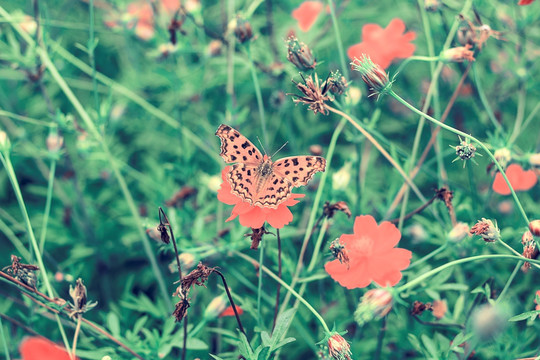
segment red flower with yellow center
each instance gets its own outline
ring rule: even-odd
[[[398,229],[391,222],[382,222],[379,226],[373,217],[369,215],[355,217],[354,234],[344,234],[338,239],[349,259],[348,263],[343,263],[336,259],[326,264],[325,268],[331,277],[345,287],[349,289],[366,287],[373,281],[382,286],[395,286],[402,277],[401,271],[409,266],[412,255],[411,251],[395,247],[400,239],[401,235]]]
[[[348,48],[347,55],[353,62],[355,58],[362,59],[363,55],[367,56],[376,64],[385,69],[391,64],[394,59],[399,58],[408,58],[415,52],[415,45],[409,42],[415,39],[416,35],[413,31],[405,33],[405,24],[400,18],[394,18],[385,29],[376,24],[367,24],[362,27],[362,42]]]

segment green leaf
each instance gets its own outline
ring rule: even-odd
[[[291,308],[282,313],[278,318],[276,322],[276,325],[272,334],[272,341],[271,348],[272,350],[276,349],[276,346],[280,341],[282,337],[286,332],[290,324],[295,313],[295,309]]]
[[[262,331],[261,333],[261,337],[263,345],[266,346],[270,345],[271,343],[271,339],[269,335],[266,331]]]
[[[540,314],[540,310],[535,310],[527,312],[511,317],[508,321],[512,321],[512,322],[524,320],[529,318],[534,319]]]
[[[208,354],[214,359],[217,360],[225,360],[223,359],[222,358],[212,354]]]
[[[268,346],[263,346],[265,347],[259,346],[255,354],[257,360],[267,360],[270,354],[270,347]]]
[[[454,309],[453,316],[454,321],[457,321],[463,311],[464,307],[465,299],[464,295],[460,295],[457,299],[454,305]]]
[[[118,316],[114,313],[113,312],[109,312],[107,316],[107,325],[112,335],[116,337],[120,337],[121,336],[120,331],[120,324]]]

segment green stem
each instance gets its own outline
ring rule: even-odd
[[[266,267],[259,263],[259,268],[261,269],[268,275],[286,289],[302,303],[319,321],[323,327],[325,332],[330,332],[330,331],[326,323],[322,317],[311,305],[308,301],[307,301],[295,291],[286,283]],[[234,254],[253,264],[257,264],[256,260],[242,253],[235,251],[233,251]]]
[[[514,200],[521,213],[522,216],[525,221],[527,226],[529,225],[529,220],[516,194],[505,173],[503,169],[497,160],[487,147],[480,141],[474,137],[459,130],[453,128],[445,124],[422,112],[411,105],[403,99],[392,90],[388,93],[401,103],[412,111],[424,117],[432,122],[437,125],[445,129],[472,141],[479,145],[488,155],[493,161],[502,175],[510,189]]]
[[[41,234],[40,235],[39,246],[40,252],[43,252],[47,231],[48,226],[48,222],[50,214],[52,200],[54,180],[55,176],[56,164],[56,160],[54,157],[51,161],[51,166],[50,166],[48,182],[46,203],[45,206],[43,217]]]
[[[325,187],[327,177],[330,171],[326,171],[322,173],[320,182],[315,195],[308,222],[304,236],[302,248],[308,245],[305,243],[309,240],[315,221],[318,209],[319,211],[322,194]],[[326,165],[326,169],[330,168],[338,138],[347,122],[343,117],[333,132],[326,155],[327,164]],[[296,267],[290,286],[294,288],[298,281],[302,266],[303,258],[299,258]],[[290,292],[287,292],[280,308],[280,314],[286,309],[291,296]]]
[[[8,153],[4,153],[0,152],[0,160],[3,164],[6,170],[9,179],[16,196],[19,207],[25,222],[27,232],[30,238],[30,241],[36,257],[41,275],[49,297],[54,299],[55,295],[49,281],[48,274],[44,264],[40,250],[34,234],[32,226],[29,217],[13,166]],[[65,331],[58,315],[59,314],[54,314],[63,340],[63,342],[69,354],[70,347]]]
[[[447,243],[445,243],[438,248],[421,258],[411,264],[407,269],[409,270],[412,268],[421,264],[438,254],[445,250],[447,247]]]
[[[333,0],[328,0],[328,4],[332,21],[334,31],[334,35],[336,39],[340,61],[341,66],[343,74],[346,79],[349,79],[349,68],[346,63],[344,50],[338,23],[337,19],[335,15],[335,8]]]
[[[507,281],[503,289],[495,302],[495,303],[499,303],[501,299],[503,299],[504,296],[508,290],[514,279],[521,267],[523,263],[524,262],[520,261],[516,265],[513,271]]]
[[[95,55],[94,51],[96,46],[95,41],[94,18],[94,0],[89,0],[89,32],[88,51],[89,59],[92,70],[92,81],[95,107],[98,118],[101,118],[100,104],[99,99],[97,87],[97,82],[96,75],[97,73],[95,63]]]
[[[0,229],[4,234],[12,243],[15,248],[24,259],[28,263],[32,262],[32,256],[30,252],[26,248],[21,241],[15,234],[11,228],[2,220],[0,218]]]
[[[51,128],[56,127],[56,124],[52,122],[47,122],[40,120],[39,120],[16,114],[3,110],[0,109],[0,116],[5,116],[13,119],[16,120],[28,123],[34,125],[47,127]]]
[[[36,51],[56,82],[74,107],[84,122],[88,130],[92,135],[99,142],[104,153],[118,182],[124,197],[130,210],[136,228],[143,245],[146,254],[151,264],[152,269],[157,280],[167,309],[172,310],[172,304],[167,289],[156,260],[154,256],[150,242],[142,226],[142,222],[136,205],[131,193],[114,157],[111,153],[107,143],[82,105],[62,77],[50,59],[46,51],[41,48],[37,48]]]
[[[251,53],[251,50],[249,44],[246,48],[248,56],[250,70],[251,74],[258,106],[258,108],[261,124],[263,135],[264,144],[265,148],[268,148],[269,144],[268,134],[267,133],[265,116],[264,105],[260,85],[258,79],[257,74]]]
[[[526,104],[526,88],[525,84],[521,84],[521,87],[518,93],[518,101],[516,117],[514,122],[514,126],[513,131],[508,142],[509,146],[514,143],[517,138],[521,132],[523,123]],[[536,105],[540,105],[540,103]]]
[[[460,264],[474,261],[478,260],[491,259],[499,259],[504,258],[530,262],[530,263],[535,264],[540,264],[539,260],[528,259],[523,257],[511,255],[499,254],[492,255],[482,255],[469,257],[456,260],[447,263],[423,274],[418,276],[411,281],[398,288],[397,291],[399,293],[414,287],[422,282],[428,278],[435,275],[440,272],[446,269]]]
[[[8,346],[4,332],[4,331],[2,319],[0,316],[0,335],[2,338],[3,348],[4,346],[5,358],[7,360],[11,360],[11,358],[9,353]]]
[[[484,92],[479,79],[476,64],[472,66],[474,79],[479,96],[484,107],[492,124],[498,132],[503,133],[502,127],[497,120],[489,103],[486,97]]]
[[[261,303],[262,293],[263,277],[261,272],[259,268],[258,286],[257,293],[257,323],[260,329],[262,330],[263,322],[262,316],[261,311],[262,313],[262,301]],[[261,241],[259,248],[259,262],[260,266],[262,266],[264,259],[264,241]]]

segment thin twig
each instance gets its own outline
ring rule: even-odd
[[[188,314],[186,313],[183,319],[184,324],[183,328],[184,330],[183,345],[181,359],[184,360],[186,359],[187,349],[187,339],[188,335],[187,331],[188,321]]]
[[[77,314],[77,323],[73,339],[71,355],[73,357],[77,356],[76,355],[76,351],[78,336],[80,332],[82,316],[82,314]]]
[[[247,336],[240,320],[239,315],[228,286],[224,276],[221,272],[215,269],[214,268],[213,272],[220,276],[222,280],[227,296],[235,314],[236,319],[240,330],[243,334]]]
[[[161,207],[159,207],[159,212],[160,224],[161,222],[161,216],[162,214],[165,220],[165,224],[164,225],[168,226],[170,232],[173,245],[174,248],[176,261],[179,275],[179,279],[181,283],[182,277],[182,273],[178,250],[173,231],[172,227],[167,216]]]
[[[413,318],[420,323],[424,325],[430,326],[445,327],[449,328],[450,327],[456,327],[463,330],[464,328],[465,330],[465,325],[456,323],[445,323],[433,322],[425,321],[421,320],[418,316],[414,315],[413,314]]]
[[[421,212],[426,208],[433,203],[434,200],[437,199],[437,195],[433,197],[424,204],[411,212],[405,215],[402,220],[406,220]],[[389,220],[388,221],[395,224],[399,223],[400,219],[400,217]]]

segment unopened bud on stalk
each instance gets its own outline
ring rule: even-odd
[[[465,46],[450,48],[444,51],[440,55],[440,60],[447,62],[464,62],[465,60],[470,61],[475,61],[474,52],[470,50],[473,47],[467,43]]]
[[[240,17],[237,17],[236,21],[236,25],[234,28],[234,32],[236,37],[240,43],[244,43],[249,40],[253,37],[253,34],[251,24],[247,21]]]
[[[56,132],[50,132],[46,140],[46,144],[47,148],[51,153],[55,153],[59,151],[63,145],[64,140],[62,136],[61,136]]]
[[[314,69],[316,65],[316,61],[309,47],[305,43],[301,42],[294,36],[290,36],[286,41],[287,45],[287,59],[301,71],[306,71],[312,69]]]
[[[387,289],[373,289],[366,292],[358,306],[354,314],[355,319],[360,326],[367,322],[384,317],[389,313],[392,308],[393,302],[392,294]]]
[[[351,65],[353,70],[360,72],[363,80],[376,94],[383,94],[390,90],[392,83],[389,78],[386,72],[378,65],[372,62],[370,58],[364,54],[363,55],[362,59],[355,58]]]
[[[529,223],[529,229],[531,233],[535,236],[540,237],[540,220],[534,220]]]
[[[208,321],[215,319],[224,311],[227,306],[227,301],[225,295],[221,295],[214,298],[207,307],[203,315],[203,318]]]
[[[452,229],[448,234],[448,240],[452,242],[459,242],[469,235],[469,227],[466,223],[460,222],[459,221]]]
[[[337,332],[333,332],[332,334],[329,334],[328,341],[328,346],[329,354],[333,359],[340,360],[351,360],[351,356],[352,354],[350,350],[350,346],[348,342]]]

